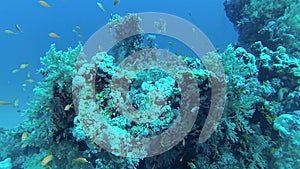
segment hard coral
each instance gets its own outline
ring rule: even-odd
[[[300,51],[298,46],[300,45],[300,35],[299,16],[300,4],[298,0],[277,0],[279,1],[267,0],[260,1],[252,0],[244,0],[238,1],[226,0],[224,4],[227,16],[234,24],[239,33],[239,41],[245,49],[246,47],[248,50],[251,44],[257,41],[261,41],[263,45],[267,47],[272,50],[276,50],[277,47],[282,46],[287,47],[287,53],[296,57],[300,58]]]

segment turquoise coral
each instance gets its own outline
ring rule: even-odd
[[[0,161],[0,169],[12,169],[12,165],[11,158],[8,158],[2,161]]]

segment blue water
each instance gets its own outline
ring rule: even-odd
[[[50,0],[46,1],[53,7],[49,8],[42,7],[36,0],[25,1],[23,0],[6,1],[2,0],[0,8],[0,43],[1,49],[0,76],[0,100],[5,101],[12,101],[17,98],[19,101],[19,107],[14,107],[11,105],[0,105],[0,127],[7,128],[13,128],[26,118],[21,116],[22,112],[26,107],[33,95],[32,89],[35,83],[41,78],[37,71],[41,66],[40,59],[49,48],[52,43],[56,44],[57,49],[61,50],[65,50],[69,47],[75,47],[80,40],[83,44],[97,29],[106,24],[111,14],[118,14],[124,17],[127,13],[150,12],[162,12],[172,14],[183,18],[191,22],[197,26],[207,35],[214,45],[222,51],[228,44],[237,41],[237,34],[234,30],[232,25],[227,18],[224,11],[223,0],[214,0],[208,1],[192,0],[188,1],[176,0],[170,0],[166,1],[158,0],[121,0],[119,5],[113,7],[113,1],[105,0],[101,2],[106,9],[106,12],[101,11],[96,4],[96,0],[81,1],[79,0]],[[4,33],[4,30],[9,29],[18,32],[15,28],[15,24],[19,25],[24,32],[11,35]],[[25,89],[22,85],[26,79],[26,74],[30,70],[31,78],[35,80],[34,83],[27,83]],[[16,73],[12,73],[12,70],[19,67],[23,63],[29,63],[28,67]],[[77,25],[82,28],[77,32],[83,35],[81,39],[71,31]],[[61,36],[58,40],[48,36],[48,32],[55,32]]]

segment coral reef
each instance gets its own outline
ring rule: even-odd
[[[173,169],[206,168],[210,169],[221,168],[289,168],[300,168],[299,160],[300,80],[300,59],[290,54],[298,54],[292,46],[284,47],[279,44],[273,47],[270,42],[263,42],[251,38],[246,43],[247,49],[236,45],[229,45],[223,53],[212,52],[207,55],[207,59],[219,58],[223,63],[226,75],[226,106],[220,123],[211,137],[205,143],[200,143],[198,138],[211,105],[211,85],[209,77],[213,74],[207,70],[200,59],[182,54],[175,56],[176,61],[187,66],[188,70],[182,70],[181,65],[177,65],[168,72],[160,70],[150,59],[156,55],[166,58],[169,54],[158,51],[154,34],[146,37],[139,26],[140,20],[136,15],[130,14],[123,21],[118,20],[118,16],[114,16],[110,22],[112,29],[122,29],[131,25],[132,31],[140,35],[124,38],[124,34],[115,35],[117,39],[122,40],[110,51],[97,53],[90,63],[85,59],[81,44],[64,52],[56,50],[55,45],[51,45],[50,50],[40,59],[43,66],[39,71],[43,78],[34,89],[35,96],[28,108],[24,113],[29,118],[15,129],[9,130],[0,129],[0,144],[2,148],[0,155],[1,164],[7,163],[8,168],[11,161],[12,168],[41,169],[49,168],[122,169],[158,169],[162,168]],[[140,153],[140,158],[128,157],[122,157],[120,150],[125,143],[118,139],[117,134],[138,138],[146,138],[160,134],[167,130],[177,118],[181,118],[179,111],[183,106],[184,97],[181,93],[183,89],[179,82],[186,81],[185,77],[193,77],[197,85],[197,90],[187,91],[195,93],[201,97],[196,101],[199,106],[198,113],[191,131],[181,140],[177,141],[175,146],[161,154],[155,156],[147,157],[150,153],[146,147],[140,147],[140,152],[136,152],[128,148],[127,153]],[[136,122],[127,118],[137,118],[126,113],[126,98],[131,101],[130,106],[139,110],[143,113],[150,109],[158,113],[157,118],[149,117],[149,122]],[[128,56],[143,50],[145,54],[149,47],[153,49],[143,57],[134,60],[139,66],[137,75],[133,70],[128,68],[133,62]],[[226,1],[227,5],[232,4],[244,6],[251,1]],[[161,66],[172,67],[172,60],[163,60]],[[109,133],[103,124],[107,124],[115,129],[116,133]],[[157,145],[162,147],[168,144],[162,140]],[[152,94],[158,90],[164,98]],[[87,124],[82,122],[85,118],[92,119]],[[128,97],[124,95],[123,89],[128,89]],[[187,88],[193,89],[191,84],[185,84]],[[245,31],[242,27],[244,23],[240,23],[241,32]],[[125,104],[116,105],[116,100]],[[121,86],[116,86],[115,80]],[[177,131],[182,132],[180,126]],[[241,21],[245,20],[242,14]],[[171,142],[178,138],[166,141]],[[187,98],[187,103],[192,102]]]
[[[273,125],[274,129],[279,131],[280,138],[278,141],[279,146],[278,149],[274,149],[272,153],[274,154],[274,157],[278,160],[275,163],[276,167],[281,168],[299,168],[300,166],[299,158],[300,156],[299,151],[300,153],[299,144],[299,138],[300,130],[299,126],[300,122],[300,112],[298,109],[297,111],[291,112],[284,114],[283,114],[276,118]]]
[[[230,20],[235,26],[239,34],[239,41],[243,47],[249,49],[250,45],[257,41],[261,41],[263,45],[267,47],[272,50],[276,50],[278,46],[282,46],[286,48],[288,54],[295,56],[299,58],[300,56],[300,52],[299,48],[300,42],[300,25],[299,23],[300,19],[299,15],[300,7],[300,2],[297,0],[280,0],[276,1],[270,0],[257,1],[253,0],[226,0],[224,4],[227,15]]]

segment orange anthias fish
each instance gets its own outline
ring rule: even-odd
[[[74,161],[83,163],[87,163],[88,162],[86,158],[81,157],[77,157],[79,158],[74,159]]]
[[[39,0],[41,1],[38,1],[39,4],[45,7],[50,8],[51,6],[45,1]]]
[[[0,105],[4,105],[13,104],[11,102],[5,101],[0,101]]]
[[[53,160],[53,154],[52,156],[51,154],[47,156],[41,161],[42,165],[46,165],[47,164],[51,161]]]
[[[53,32],[50,32],[48,35],[53,38],[59,38],[61,37],[57,34]]]
[[[28,136],[28,132],[23,132],[22,136],[21,137],[22,142],[23,141],[26,140],[27,136]]]

